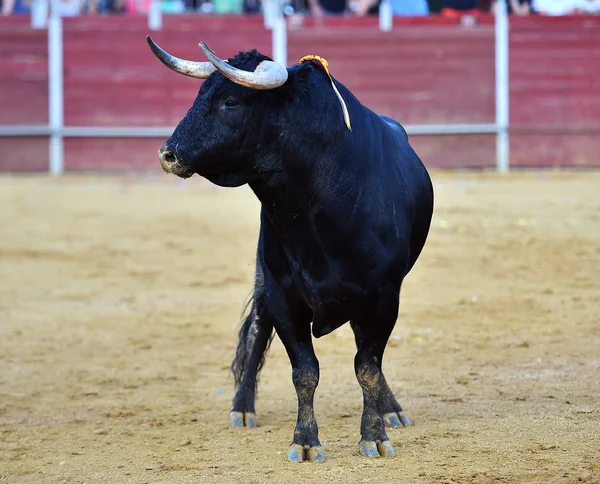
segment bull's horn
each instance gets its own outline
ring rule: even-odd
[[[165,65],[176,72],[186,76],[202,79],[206,79],[210,74],[216,70],[215,66],[208,62],[198,62],[181,59],[174,56],[161,49],[152,39],[148,34],[146,39],[151,49],[158,59]]]
[[[250,88],[260,90],[268,90],[276,88],[282,85],[286,82],[288,75],[287,69],[283,66],[272,61],[262,61],[256,68],[254,72],[250,72],[235,68],[219,58],[210,48],[205,41],[201,41],[199,46],[209,60],[212,65],[226,77],[235,83]]]

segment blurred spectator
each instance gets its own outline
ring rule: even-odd
[[[185,0],[184,4],[186,10],[191,11],[200,10],[203,1],[199,0]],[[163,11],[169,11],[169,5],[166,6],[166,10],[165,10],[164,6],[165,2],[167,4],[170,2],[167,2],[163,1],[162,4],[163,8],[162,9]]]
[[[318,19],[322,19],[323,16],[328,15],[342,15],[346,12],[347,8],[347,4],[346,0],[308,0],[310,10],[313,15]]]
[[[288,22],[287,24],[290,29],[297,29],[303,26],[305,16],[310,15],[310,12],[308,0],[290,0],[283,6],[283,12],[286,17],[288,17]]]
[[[510,0],[508,3],[508,7],[509,13],[519,16],[525,16],[533,13],[531,2],[533,0]]]
[[[533,6],[536,12],[542,15],[555,16],[578,14],[600,13],[600,2],[597,0],[533,0]]]
[[[467,15],[471,15],[475,16],[480,13],[478,0],[443,0],[442,5],[441,14],[446,17],[457,18]]]
[[[220,14],[233,13],[243,13],[244,7],[244,0],[213,0],[212,3],[213,7],[213,11]]]
[[[509,14],[513,14],[519,16],[525,16],[533,13],[531,6],[531,0],[505,0],[507,5],[508,11]],[[491,7],[492,12],[495,12],[496,0],[493,0]]]
[[[64,17],[71,17],[81,15],[83,5],[82,0],[51,0],[50,4],[51,8],[55,8],[59,16]],[[3,0],[2,11],[2,15],[23,14],[31,14],[31,6],[32,0]]]
[[[30,14],[30,0],[3,0],[2,9],[2,15],[6,16],[16,14]]]
[[[82,8],[82,4],[81,0],[55,0],[51,2],[51,8],[55,8],[59,16],[64,17],[72,17],[80,15]]]
[[[289,0],[285,2],[284,1],[283,10],[284,15],[290,16],[296,14],[301,14],[308,13],[309,8],[307,0]],[[246,0],[246,2],[253,2],[256,0]]]
[[[244,0],[243,5],[243,9],[245,13],[260,13],[261,11],[261,4],[260,0]]]
[[[125,7],[124,0],[88,0],[85,10],[89,15],[98,14],[105,14],[120,13],[124,13]]]
[[[125,0],[124,3],[125,8],[125,12],[129,14],[147,14],[151,6],[152,0]]]
[[[404,16],[423,16],[429,14],[429,6],[427,0],[390,0],[390,3],[393,15]],[[380,0],[358,0],[354,7],[355,15],[362,16],[369,14],[377,14]]]
[[[573,3],[563,0],[534,0],[533,6],[539,14],[544,15],[556,15],[558,16],[566,14],[570,9],[567,3]]]
[[[579,8],[581,9],[582,13],[600,14],[600,0],[581,0],[581,4]]]
[[[189,6],[182,0],[160,0],[160,8],[163,13],[170,14],[177,14],[184,13],[187,9],[187,11],[202,10],[202,3],[199,2],[199,6]]]
[[[477,23],[477,19],[482,12],[495,12],[497,0],[389,0],[393,16],[425,16],[432,12],[440,11],[443,16],[453,18],[460,18],[463,25],[472,25]],[[284,0],[284,13],[289,19],[289,26],[293,28],[302,25],[304,16],[312,14],[319,24],[324,16],[340,16],[350,14],[361,16],[377,14],[382,0]],[[600,0],[504,0],[507,4],[509,14],[523,16],[535,13],[551,16],[582,14],[600,14]],[[57,10],[60,16],[77,16],[85,12],[90,15],[119,13],[148,14],[152,0],[56,0]],[[186,11],[208,13],[261,13],[263,9],[262,0],[159,0],[163,12],[169,14],[181,13]],[[30,14],[33,0],[0,0],[0,15]]]
[[[472,22],[464,22],[466,24],[475,22],[477,17],[480,13],[495,13],[497,0],[443,0],[441,14],[447,17],[466,19],[470,18]],[[508,13],[521,16],[528,15],[532,12],[531,4],[532,0],[505,0],[507,5]]]
[[[429,6],[427,0],[391,0],[392,11],[394,15],[405,16],[423,16],[429,14]]]

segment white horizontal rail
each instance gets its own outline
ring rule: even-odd
[[[76,138],[129,138],[133,137],[148,138],[155,138],[168,137],[174,132],[174,127],[163,126],[159,127],[133,127],[129,126],[115,127],[63,127],[56,132],[47,125],[0,125],[0,137],[48,137],[55,133],[65,137]],[[500,128],[494,124],[416,124],[403,126],[409,135],[417,136],[426,135],[463,135],[496,134]],[[589,134],[600,133],[600,124],[593,125],[547,125],[525,126],[512,126],[507,130],[512,133],[525,134]]]
[[[496,134],[499,129],[495,124],[426,124],[424,125],[407,125],[403,126],[409,135],[437,135],[482,134]]]
[[[0,127],[0,137],[38,137],[56,135],[63,137],[82,138],[151,138],[170,137],[175,127],[65,127],[55,130],[46,125],[6,125]],[[495,124],[432,124],[430,125],[409,125],[403,126],[409,135],[428,135],[495,134],[499,131]]]
[[[54,130],[48,125],[21,125],[7,126],[0,126],[0,137],[45,137],[57,134],[62,137],[95,138],[115,138],[143,137],[148,138],[163,137],[167,137],[171,135],[174,129],[173,127],[64,127],[60,129]]]
[[[61,134],[65,137],[74,137],[85,138],[100,137],[98,138],[109,137],[119,137],[123,138],[136,137],[150,138],[163,137],[170,137],[174,130],[174,127],[64,127]]]
[[[45,137],[50,136],[51,130],[48,125],[5,125],[0,127],[0,137]]]

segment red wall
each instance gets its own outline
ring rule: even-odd
[[[395,29],[389,33],[378,32],[376,19],[329,19],[325,28],[309,27],[289,32],[288,64],[311,52],[328,58],[333,75],[350,88],[364,104],[405,124],[452,123],[490,123],[494,121],[494,33],[490,18],[475,28],[461,28],[454,21],[434,17],[422,19],[395,19]],[[510,89],[511,93],[511,163],[518,166],[599,165],[600,105],[600,19],[574,18],[512,18],[511,23]],[[125,17],[64,19],[65,124],[69,126],[175,126],[190,106],[201,82],[177,75],[157,62],[144,40],[148,31],[145,17]],[[31,31],[27,19],[0,18],[0,124],[47,124],[47,58],[46,31]],[[264,30],[261,17],[240,17],[166,16],[163,30],[152,34],[158,43],[175,55],[204,61],[197,44],[204,38],[221,57],[228,57],[243,49],[254,48],[271,55],[271,33]],[[69,139],[65,140],[66,169],[157,169],[156,151],[165,139]],[[491,135],[464,136],[412,136],[411,141],[428,167],[482,167],[494,165],[495,137]],[[45,170],[48,162],[47,138],[0,139],[0,170]]]

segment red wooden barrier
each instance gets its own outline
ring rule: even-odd
[[[396,18],[393,32],[384,33],[377,30],[377,19],[327,19],[325,27],[311,27],[289,32],[288,63],[294,63],[304,54],[315,53],[328,58],[333,75],[351,89],[364,104],[405,124],[486,123],[494,122],[494,43],[493,20],[485,17],[477,28],[461,28],[455,21],[434,17],[411,19]],[[600,105],[600,20],[575,17],[571,18],[511,18],[510,92],[511,96],[511,163],[516,166],[599,165]],[[192,103],[201,82],[180,76],[162,66],[153,56],[144,40],[148,31],[145,17],[73,18],[64,20],[65,125],[72,126],[175,126]],[[26,18],[0,18],[0,124],[45,124],[48,118],[46,31],[32,31]],[[205,60],[197,45],[204,38],[223,58],[252,47],[271,55],[271,36],[260,17],[165,16],[163,30],[152,34],[158,43],[177,56]],[[65,165],[67,170],[136,169],[157,169],[156,150],[165,139],[66,139],[65,144]],[[410,139],[424,161],[431,167],[492,167],[495,161],[495,139],[493,135],[415,136]],[[0,170],[44,170],[49,162],[46,138],[12,139],[0,138]]]

